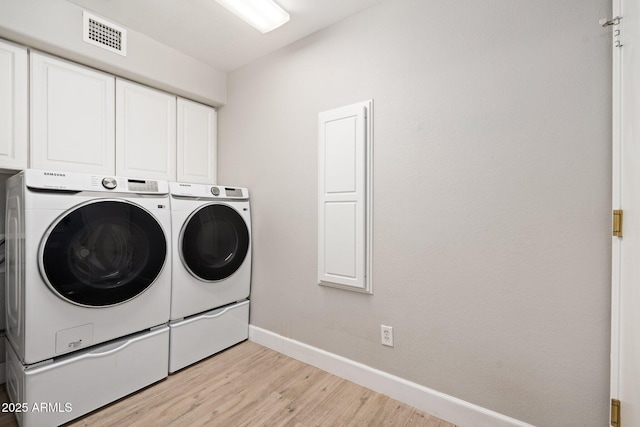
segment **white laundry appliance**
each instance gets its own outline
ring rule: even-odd
[[[69,404],[71,411],[22,411],[17,420],[23,425],[60,424],[88,412],[167,376],[171,273],[169,193],[167,182],[52,171],[26,170],[7,180],[6,249],[7,373],[7,391],[13,403],[30,404],[53,402]]]
[[[174,372],[248,338],[249,302],[251,275],[251,218],[249,194],[247,188],[169,182],[172,225],[172,276],[169,372]]]

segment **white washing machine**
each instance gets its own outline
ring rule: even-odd
[[[62,172],[26,170],[7,180],[7,215],[6,219],[7,271],[6,296],[7,336],[21,362],[27,365],[32,364],[166,323],[169,317],[171,280],[170,223],[168,184],[164,181],[131,179]]]
[[[169,372],[173,372],[248,338],[249,301],[251,274],[251,219],[249,195],[247,188],[170,182],[172,237],[172,276],[170,338]]]
[[[6,251],[6,308],[8,349],[7,389],[12,402],[31,405],[43,402],[66,402],[74,409],[55,415],[29,412],[17,417],[22,425],[38,425],[42,422],[58,424],[70,420],[167,376],[171,280],[170,219],[168,183],[164,181],[131,179],[64,172],[27,170],[7,179]]]

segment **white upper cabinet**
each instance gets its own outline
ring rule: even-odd
[[[217,177],[217,157],[216,112],[214,108],[184,99],[178,98],[177,103],[177,181],[194,183],[215,184]]]
[[[138,84],[68,61],[38,52],[28,52],[26,48],[0,40],[0,169],[15,170],[30,168],[199,183],[215,184],[217,168],[217,117],[215,108],[184,99],[175,100],[177,96]]]
[[[116,82],[116,174],[123,176],[176,181],[176,97],[172,95],[118,78]]]
[[[27,167],[28,155],[28,67],[27,52],[25,48],[2,41],[0,41],[0,168],[7,169],[23,169]]]
[[[114,77],[98,71],[39,53],[32,52],[30,56],[31,84],[31,168],[60,170],[76,172],[113,174],[115,170],[114,165],[115,142],[114,135],[115,124],[114,101]]]

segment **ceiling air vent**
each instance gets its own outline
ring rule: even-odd
[[[119,26],[87,12],[83,10],[83,40],[86,42],[126,57],[126,30]]]

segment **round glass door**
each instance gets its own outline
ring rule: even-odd
[[[40,270],[48,285],[64,299],[79,305],[95,307],[111,306],[130,300],[145,291],[155,280],[162,270],[166,259],[166,239],[160,224],[147,210],[126,201],[103,200],[84,204],[61,216],[50,228],[41,245],[40,252]]]
[[[180,255],[187,270],[196,278],[206,281],[216,281],[224,279],[232,275],[242,264],[248,252],[249,246],[249,233],[248,228],[240,214],[231,207],[221,204],[205,205],[192,214],[185,223],[180,238]]]

